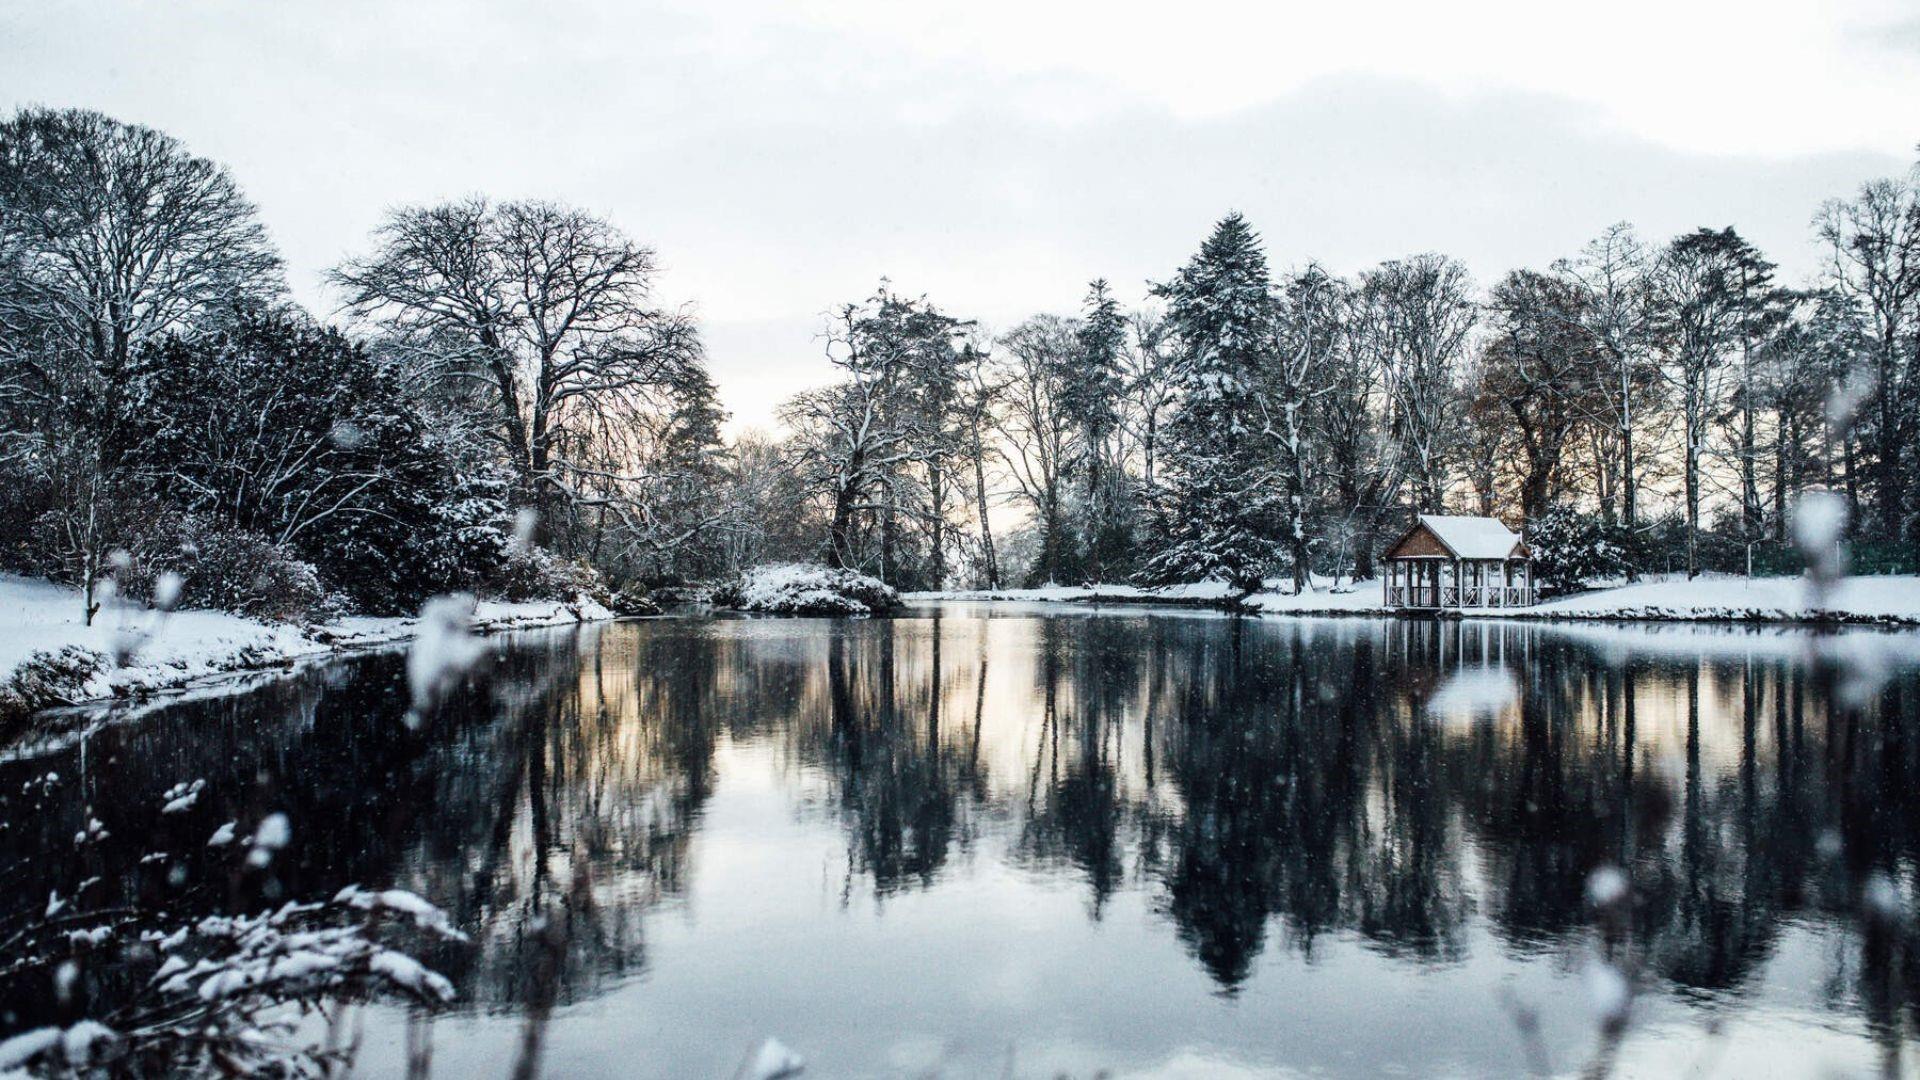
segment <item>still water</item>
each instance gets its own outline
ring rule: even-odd
[[[408,888],[442,904],[474,940],[425,957],[457,983],[461,1000],[432,1026],[434,1076],[504,1076],[533,1003],[552,999],[544,1064],[548,1076],[725,1077],[770,1034],[808,1058],[808,1076],[1509,1076],[1527,1072],[1734,1076],[1911,1073],[1920,952],[1911,917],[1920,850],[1920,635],[1859,631],[1828,639],[1788,630],[1244,618],[1138,609],[949,604],[873,620],[671,618],[498,638],[490,665],[419,731],[408,729],[402,657],[361,656],[235,692],[153,706],[0,760],[0,907],[17,916],[85,872],[72,838],[91,814],[112,831],[86,858],[128,867],[164,838],[196,848],[214,825],[283,810],[294,824],[278,880],[290,896],[326,895],[347,883]],[[367,1009],[359,1075],[396,1075],[404,1054],[401,1012]],[[1631,915],[1604,932],[1586,895],[1593,870],[1612,866],[1631,880]],[[1602,963],[1631,980],[1629,1024],[1616,1045],[1601,1038]],[[187,814],[157,816],[164,789],[200,777],[208,788]],[[1902,904],[1888,931],[1861,917],[1863,890]],[[43,1018],[31,993],[8,986],[17,1027]],[[1817,646],[1848,657],[1838,684],[1808,658]],[[66,778],[28,809],[21,792],[50,770]]]

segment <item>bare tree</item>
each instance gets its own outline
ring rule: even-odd
[[[1898,538],[1903,510],[1903,480],[1910,451],[1920,431],[1920,165],[1905,178],[1880,180],[1864,185],[1854,199],[1828,201],[1814,221],[1829,254],[1826,278],[1837,292],[1859,306],[1867,318],[1869,374],[1873,383],[1865,409],[1871,428],[1878,531],[1887,539]]]
[[[1310,546],[1308,528],[1311,495],[1316,485],[1318,446],[1311,428],[1320,399],[1332,391],[1336,377],[1332,354],[1344,344],[1341,326],[1347,302],[1346,287],[1315,264],[1286,280],[1277,299],[1274,349],[1264,371],[1259,401],[1266,433],[1274,441],[1279,457],[1285,534],[1282,540],[1290,555],[1296,595],[1309,585]]]
[[[679,370],[700,362],[700,350],[690,313],[663,309],[652,302],[657,256],[605,221],[580,210],[545,201],[494,203],[477,198],[433,206],[398,210],[377,230],[374,254],[339,266],[330,276],[353,316],[384,331],[429,376],[470,392],[489,418],[490,432],[519,481],[521,501],[539,511],[543,530],[558,502],[636,505],[633,498],[592,480],[620,477],[628,463],[593,459],[590,448],[606,446],[598,435],[630,416],[660,407],[658,398]]]
[[[1079,357],[1076,321],[1043,314],[1026,320],[1000,339],[1002,393],[994,424],[1002,437],[1001,448],[1023,501],[1028,504],[1041,530],[1040,554],[1033,573],[1040,582],[1058,581],[1066,561],[1066,524],[1062,506],[1067,469],[1080,453],[1082,432],[1067,400],[1069,370]]]
[[[1687,533],[1687,571],[1690,578],[1699,573],[1698,546],[1703,477],[1702,464],[1714,420],[1725,401],[1729,352],[1738,340],[1742,315],[1733,287],[1738,258],[1727,233],[1703,229],[1678,238],[1663,251],[1648,279],[1654,306],[1653,331],[1662,360],[1661,375],[1673,392],[1684,430],[1683,486]]]
[[[1555,263],[1554,273],[1580,284],[1588,294],[1582,309],[1583,324],[1605,352],[1611,370],[1602,390],[1593,399],[1600,407],[1593,430],[1596,436],[1595,465],[1603,512],[1612,518],[1617,491],[1619,521],[1629,529],[1637,527],[1640,477],[1636,435],[1652,385],[1646,276],[1651,258],[1627,222],[1615,223],[1584,247],[1576,258]]]
[[[1522,269],[1511,273],[1493,289],[1489,305],[1496,331],[1483,356],[1481,394],[1492,401],[1511,426],[1515,444],[1521,452],[1519,494],[1521,511],[1529,520],[1543,514],[1556,499],[1565,480],[1564,469],[1580,429],[1599,408],[1595,392],[1607,385],[1602,372],[1603,348],[1587,327],[1586,291],[1565,280]]]
[[[1389,432],[1404,455],[1417,511],[1443,511],[1457,417],[1457,369],[1477,315],[1470,278],[1460,262],[1435,254],[1424,254],[1385,263],[1362,274],[1357,315],[1365,330],[1361,340],[1377,354],[1390,407]]]
[[[1350,553],[1355,579],[1372,577],[1374,551],[1388,511],[1399,499],[1407,474],[1403,445],[1393,437],[1386,422],[1390,411],[1383,354],[1371,337],[1376,324],[1352,311],[1344,322],[1343,344],[1333,352],[1328,388],[1319,405],[1319,427],[1327,459],[1327,472],[1339,519],[1328,518],[1327,529],[1337,534]]]

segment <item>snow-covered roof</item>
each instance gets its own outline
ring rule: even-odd
[[[1418,517],[1419,524],[1424,526],[1460,559],[1505,559],[1512,556],[1522,539],[1499,520],[1491,517],[1434,515],[1423,514]]]

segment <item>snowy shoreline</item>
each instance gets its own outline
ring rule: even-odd
[[[1474,610],[1442,613],[1447,618],[1644,622],[1693,622],[1920,626],[1920,576],[1906,575],[1847,578],[1832,588],[1817,611],[1808,608],[1808,584],[1802,577],[1749,578],[1713,575],[1689,580],[1678,577],[1596,589],[1539,603],[1531,608]],[[1300,595],[1281,590],[1280,582],[1269,580],[1267,590],[1244,595],[1222,583],[1206,583],[1158,589],[1111,585],[907,593],[906,601],[1122,603],[1202,606],[1261,615],[1394,617],[1431,614],[1386,609],[1377,581],[1337,591],[1322,585]]]
[[[404,644],[413,638],[417,618],[356,616],[308,627],[269,623],[215,610],[180,610],[167,615],[145,610],[100,613],[92,626],[83,625],[78,591],[39,579],[0,574],[0,670],[0,697],[14,690],[29,667],[66,652],[97,660],[97,670],[62,690],[54,701],[27,701],[24,715],[9,715],[6,701],[0,701],[0,727],[22,721],[34,711],[177,691],[364,650]],[[482,634],[611,620],[616,613],[583,596],[576,601],[479,602],[472,622],[473,632]],[[137,642],[129,663],[116,667],[109,658]]]

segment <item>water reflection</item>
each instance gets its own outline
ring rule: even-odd
[[[1641,975],[1646,1042],[1704,1040],[1691,1015],[1749,1019],[1809,1065],[1898,1059],[1914,1019],[1915,941],[1904,920],[1883,935],[1858,930],[1860,884],[1877,870],[1907,893],[1916,883],[1916,661],[1912,636],[1875,638],[1897,669],[1862,710],[1831,710],[1798,634],[1689,628],[1599,629],[1493,623],[1253,620],[1126,611],[985,611],[956,606],[883,621],[671,620],[521,637],[421,732],[406,729],[398,658],[366,657],[236,695],[174,704],[50,752],[0,762],[0,900],[15,919],[93,875],[90,903],[169,891],[208,910],[245,905],[201,840],[218,823],[287,811],[296,835],[271,890],[309,896],[352,882],[408,886],[445,904],[478,944],[431,957],[458,983],[478,1046],[516,1030],[520,1014],[556,1010],[553,1053],[589,1072],[726,1073],[747,1023],[817,1033],[810,1051],[832,1074],[900,1072],[918,1032],[932,1066],[970,1072],[1020,1048],[1039,1067],[1173,1068],[1187,1053],[1254,1072],[1308,1067],[1360,1074],[1395,1064],[1502,1075],[1525,1065],[1499,997],[1526,998],[1560,1067],[1582,1061],[1592,1025],[1566,976],[1602,953]],[[1397,993],[1420,987],[1402,1023],[1436,1029],[1430,1046],[1322,1046],[1261,1031],[1253,1018],[1309,995],[1335,1024],[1366,1010],[1337,994]],[[1592,869],[1626,868],[1637,899],[1624,937],[1598,935],[1583,890]],[[0,1034],[59,1016],[41,988],[10,983]],[[188,814],[156,818],[164,788],[202,776],[208,796]],[[160,838],[187,854],[184,886],[139,861]],[[686,1011],[701,990],[761,1014],[748,1020]],[[114,832],[78,853],[71,838],[90,812]],[[930,1021],[926,1001],[973,1001],[966,1020]],[[1201,981],[1187,986],[1156,957],[1170,942]],[[1066,941],[1079,958],[1027,970],[1019,954],[1054,955]],[[1805,1042],[1803,1028],[1845,1034],[1841,1046]],[[1097,984],[1093,1005],[1061,988]]]

